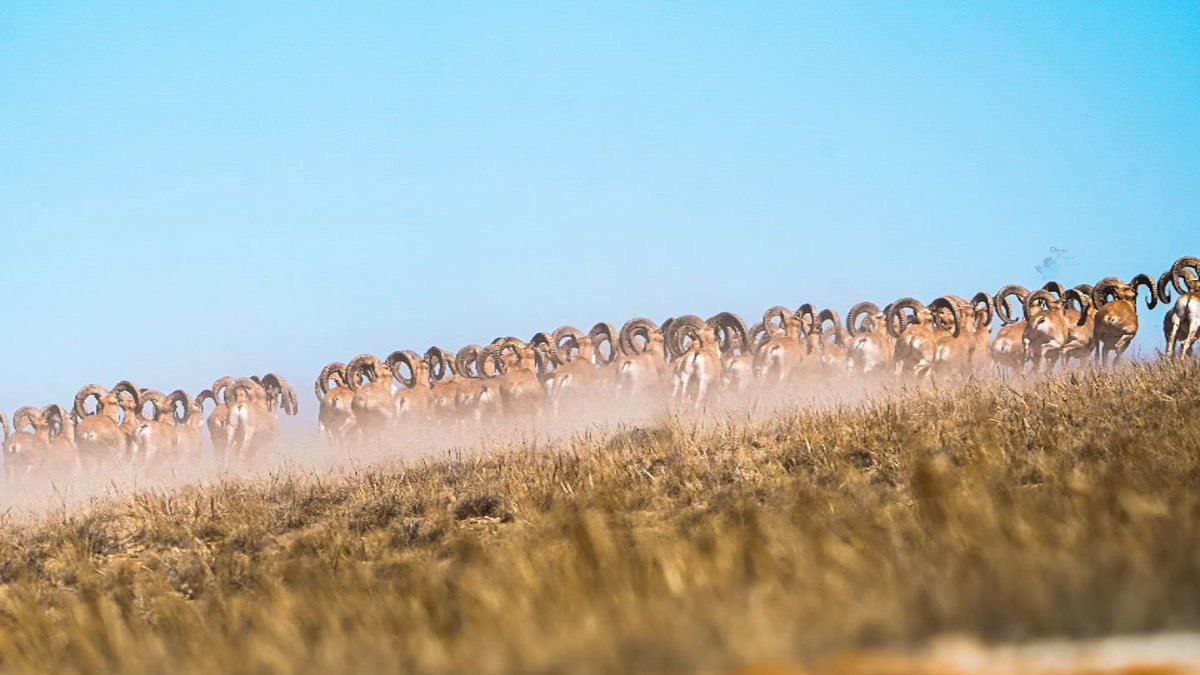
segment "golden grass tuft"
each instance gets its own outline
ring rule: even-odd
[[[4,528],[0,535],[0,668],[13,672],[259,672],[408,670],[430,672],[798,672],[850,651],[907,649],[949,632],[999,642],[1200,629],[1200,365],[1192,362],[1147,364],[1116,373],[1077,373],[1018,390],[996,382],[889,395],[839,409],[795,412],[761,423],[692,430],[671,422],[549,450],[512,449],[333,477],[296,475],[147,494]]]

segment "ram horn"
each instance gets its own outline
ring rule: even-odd
[[[807,336],[812,334],[816,327],[817,321],[817,312],[814,306],[810,303],[804,303],[796,310],[795,315],[799,320],[802,335]]]
[[[111,393],[118,396],[123,393],[132,398],[133,409],[140,411],[142,407],[142,399],[141,392],[128,381],[122,381],[113,386]]]
[[[1089,295],[1085,294],[1080,290],[1076,288],[1066,290],[1063,294],[1063,300],[1064,308],[1069,308],[1072,303],[1077,303],[1079,306],[1079,319],[1076,325],[1081,326],[1085,325],[1091,308],[1091,300]]]
[[[1000,289],[993,298],[993,304],[996,314],[1002,323],[1006,325],[1010,325],[1019,322],[1012,317],[1012,309],[1009,303],[1008,298],[1015,295],[1023,305],[1030,292],[1022,286],[1014,284],[1010,284]]]
[[[355,358],[346,366],[346,384],[351,391],[357,391],[362,385],[361,378],[365,376],[369,382],[373,383],[378,380],[383,366],[374,355],[360,355]]]
[[[551,375],[562,364],[558,350],[554,347],[552,335],[540,331],[532,337],[528,346],[533,349],[533,354],[535,370],[541,380]],[[568,336],[568,340],[572,343],[578,344],[573,336]],[[568,350],[572,349],[568,346]]]
[[[511,337],[500,338],[493,342],[492,348],[496,350],[498,354],[502,353],[506,350],[515,350],[519,357],[522,350],[528,346],[526,343],[518,338],[509,336]]]
[[[161,417],[166,409],[167,398],[166,395],[155,390],[143,389],[140,392],[141,398],[140,400],[141,404],[136,411],[139,418],[157,422]],[[147,418],[144,413],[144,408],[148,403],[153,409],[153,414]]]
[[[612,325],[604,322],[598,322],[589,332],[593,347],[596,364],[607,365],[616,361],[620,353],[616,338],[617,333]],[[607,357],[600,346],[606,343],[610,346]]]
[[[781,332],[784,328],[787,317],[795,315],[788,307],[780,306],[774,306],[765,311],[762,318],[762,322],[773,335],[777,331]]]
[[[1104,306],[1108,301],[1107,297],[1110,293],[1115,294],[1116,289],[1126,285],[1119,279],[1115,277],[1106,277],[1094,286],[1091,293],[1092,303],[1094,307],[1098,309]]]
[[[565,364],[568,360],[563,354],[570,354],[573,349],[577,350],[581,347],[575,333],[567,333],[563,335],[563,340],[568,344],[560,350],[558,339],[553,334],[542,331],[532,336],[528,346],[533,347],[539,371],[548,373],[555,367]]]
[[[859,302],[852,307],[846,316],[845,321],[845,328],[849,336],[854,337],[864,330],[859,321],[859,317],[865,315],[874,316],[880,313],[879,307],[875,304],[871,302]]]
[[[57,404],[50,404],[42,408],[41,415],[43,420],[49,427],[51,439],[56,439],[62,436],[67,427],[67,416],[62,407]]]
[[[885,319],[886,321],[885,325],[888,332],[893,338],[899,338],[902,333],[907,326],[901,322],[902,317],[899,314],[906,309],[911,310],[914,315],[927,308],[919,301],[911,297],[907,297],[896,301],[887,307]]]
[[[590,359],[590,355],[583,355],[583,341],[586,336],[576,328],[569,326],[563,326],[549,334],[542,332],[536,333],[529,345],[541,350],[541,358],[549,360],[545,366],[557,366],[571,362],[578,358]],[[538,340],[542,346],[538,347],[534,344],[534,340]]]
[[[1149,297],[1145,302],[1147,309],[1154,309],[1158,303],[1154,281],[1146,273],[1139,273],[1130,280],[1130,287],[1132,288],[1135,298],[1135,306],[1139,287],[1144,286],[1149,290]]]
[[[31,427],[36,431],[39,424],[44,421],[43,411],[35,407],[26,406],[19,409],[13,414],[12,423],[14,431],[21,431],[27,426]]]
[[[408,350],[399,350],[393,352],[386,358],[385,363],[395,379],[399,381],[406,389],[414,389],[417,384],[417,376],[416,363],[422,359],[415,352]],[[402,372],[401,366],[407,367],[409,372],[407,378]]]
[[[737,315],[731,312],[721,312],[708,319],[707,323],[717,335],[719,348],[722,353],[731,353],[735,352],[745,354],[749,352],[750,346],[749,334],[744,321]]]
[[[697,316],[691,315],[684,315],[671,321],[664,335],[665,342],[668,350],[674,358],[678,358],[686,352],[685,340],[690,339],[695,341],[699,339],[699,334],[706,326],[705,322]]]
[[[456,374],[454,360],[453,356],[441,347],[435,346],[431,346],[425,353],[423,358],[429,367],[432,380],[436,383],[448,382],[454,379]]]
[[[332,388],[330,384],[336,384],[340,387],[346,386],[346,366],[339,362],[335,362],[328,365],[323,368],[318,377],[315,384],[315,392],[318,399],[323,401],[326,397]]]
[[[272,400],[278,398],[279,405],[288,416],[295,416],[299,411],[298,400],[292,387],[283,377],[273,373],[269,373],[263,376],[262,381],[264,388],[268,394],[268,398]]]
[[[1052,280],[1045,283],[1042,287],[1043,290],[1053,293],[1056,299],[1061,299],[1064,292],[1064,287],[1057,281]]]
[[[932,318],[935,325],[939,328],[946,330],[947,328],[942,318],[941,312],[935,311],[940,308],[946,309],[950,314],[953,320],[952,337],[959,337],[961,326],[961,320],[959,314],[959,303],[952,297],[943,296],[936,299],[930,303],[929,307],[932,311]]]
[[[660,327],[651,320],[642,316],[628,321],[622,326],[618,335],[619,346],[622,353],[628,357],[632,357],[644,352],[649,343],[651,334],[660,331]],[[638,338],[642,338],[643,342],[639,345]]]
[[[477,367],[481,375],[487,378],[496,377],[505,374],[506,368],[502,355],[505,348],[501,345],[494,344],[482,350],[478,357]]]
[[[1171,287],[1171,269],[1161,274],[1156,284],[1156,292],[1159,302],[1164,303],[1168,303],[1173,299],[1170,293]]]
[[[1028,321],[1032,313],[1032,307],[1036,304],[1040,304],[1042,312],[1049,311],[1054,304],[1058,301],[1052,293],[1045,289],[1039,289],[1025,298],[1023,304],[1025,319]]]
[[[229,377],[222,377],[214,382],[212,386],[212,391],[215,397],[222,403],[226,405],[230,403],[228,388],[235,380],[235,378]]]
[[[171,416],[173,422],[177,425],[185,425],[190,421],[191,415],[191,398],[182,390],[177,389],[168,394],[165,399],[165,405]],[[180,405],[184,411],[181,418],[179,412]]]
[[[1189,292],[1187,281],[1184,274],[1184,269],[1191,269],[1193,273],[1193,279],[1200,279],[1200,258],[1192,257],[1189,256],[1178,259],[1172,266],[1170,270],[1172,284],[1175,288],[1178,294],[1183,295]]]
[[[483,377],[484,375],[480,368],[481,359],[484,352],[484,348],[478,345],[472,344],[464,347],[459,350],[455,357],[455,369],[458,374],[463,377],[475,379]]]
[[[977,320],[975,325],[979,328],[989,327],[995,314],[995,310],[991,296],[981,291],[972,296],[970,304]],[[982,311],[982,317],[979,316]]]
[[[204,403],[210,399],[213,403],[216,408],[221,404],[213,390],[205,389],[197,395],[194,401],[195,405],[203,412]]]
[[[86,407],[87,398],[96,397],[98,404],[101,398],[111,392],[95,384],[85,386],[76,395],[74,400],[73,409],[74,415],[81,420],[92,414],[87,412]],[[99,407],[96,411],[99,412]]]
[[[842,345],[845,342],[841,318],[835,310],[828,308],[822,310],[817,317],[817,331],[818,335],[823,341],[824,337],[824,324],[828,322],[833,324],[834,332],[834,344]]]
[[[582,347],[582,341],[587,337],[581,330],[569,325],[564,325],[553,331],[552,336],[552,341],[555,348],[556,352],[565,352],[553,354],[556,359],[563,359],[567,361],[571,360],[572,350],[580,350]],[[564,350],[564,341],[568,343]]]

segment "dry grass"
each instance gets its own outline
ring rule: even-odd
[[[430,672],[723,671],[761,663],[811,663],[846,650],[915,646],[936,635],[960,631],[995,641],[1200,628],[1200,365],[1158,363],[1115,374],[1080,374],[1020,391],[995,384],[891,396],[842,410],[792,413],[767,423],[693,432],[670,423],[549,451],[520,449],[334,478],[296,476],[147,495],[3,528],[0,540],[0,667],[8,671],[252,672],[417,670]]]

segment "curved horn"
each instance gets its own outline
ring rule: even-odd
[[[41,414],[44,421],[48,424],[50,431],[50,435],[52,439],[57,439],[63,434],[67,427],[67,416],[62,407],[57,404],[50,404],[42,408]]]
[[[807,336],[811,335],[816,330],[817,324],[817,313],[814,306],[810,303],[804,303],[796,310],[795,314],[800,321],[801,331],[802,335]]]
[[[846,331],[850,337],[854,337],[864,330],[860,325],[858,318],[863,315],[873,316],[880,313],[880,309],[876,304],[869,302],[859,302],[850,309],[845,319],[845,325]]]
[[[86,403],[87,399],[94,396],[99,403],[101,398],[110,392],[102,387],[93,384],[84,387],[75,396],[73,407],[73,411],[76,417],[81,420],[89,416],[89,414],[86,409]],[[99,406],[96,411],[99,412]]]
[[[123,393],[132,398],[133,410],[140,410],[142,407],[142,393],[128,381],[120,381],[112,388],[111,393],[118,396]]]
[[[735,351],[742,354],[748,353],[750,348],[749,334],[744,321],[737,315],[731,312],[721,312],[711,317],[707,322],[717,335],[719,350],[723,353],[731,353]]]
[[[951,297],[944,296],[936,299],[930,303],[929,307],[932,311],[938,308],[944,308],[950,313],[953,320],[952,337],[959,337],[961,326],[961,322],[959,314],[958,305]],[[939,312],[933,311],[932,316],[934,324],[943,330],[947,329],[943,321]]]
[[[245,390],[253,398],[264,400],[268,399],[268,394],[260,379],[251,377],[253,378],[239,378],[230,383],[227,390],[232,394],[240,390]]]
[[[899,300],[892,304],[888,307],[885,319],[885,325],[888,332],[893,338],[899,338],[905,327],[899,320],[901,311],[907,309],[911,310],[915,314],[927,308],[915,298],[907,297]]]
[[[553,331],[552,336],[552,341],[556,351],[564,351],[564,341],[569,342],[565,350],[565,354],[555,354],[556,358],[572,360],[572,349],[576,350],[581,349],[581,341],[586,337],[584,333],[575,327],[568,325],[564,325]]]
[[[824,324],[828,322],[833,323],[834,333],[834,344],[840,345],[844,343],[844,336],[841,319],[836,310],[828,308],[821,311],[817,317],[817,332],[823,341],[824,335]]]
[[[273,373],[268,373],[262,377],[262,384],[274,409],[276,399],[286,415],[293,416],[299,412],[298,400],[292,387],[283,377]]]
[[[626,322],[620,330],[618,337],[618,343],[622,353],[630,357],[635,356],[643,352],[650,339],[650,334],[661,331],[659,327],[653,320],[642,317],[637,317]],[[643,338],[644,342],[640,347],[637,338]]]
[[[503,353],[506,348],[503,344],[493,344],[482,350],[477,363],[477,367],[481,375],[485,377],[496,377],[505,374],[506,370],[506,366],[503,359]]]
[[[1147,309],[1154,309],[1158,303],[1154,281],[1148,275],[1140,272],[1131,279],[1130,284],[1135,296],[1135,305],[1139,287],[1144,286],[1149,290],[1149,297],[1145,302]]]
[[[167,409],[167,399],[166,395],[154,390],[144,389],[140,391],[141,398],[139,407],[136,409],[136,413],[139,418],[154,421],[158,421]],[[146,417],[143,409],[147,404],[151,405],[153,409],[153,413],[150,417]]]
[[[385,364],[393,375],[405,388],[410,389],[416,388],[417,383],[417,373],[416,362],[421,360],[416,353],[409,350],[398,350],[390,354],[385,360]],[[404,376],[401,371],[400,365],[406,366],[409,370],[408,378]]]
[[[326,397],[332,388],[330,384],[335,384],[339,387],[346,386],[346,366],[339,362],[334,362],[324,367],[317,378],[315,385],[315,392],[318,399],[323,401]]]
[[[431,346],[425,353],[423,357],[430,370],[431,382],[436,383],[448,382],[454,379],[456,373],[453,355],[442,348],[437,346]]]
[[[215,393],[211,390],[206,389],[200,392],[196,397],[194,401],[195,404],[202,414],[205,401],[210,400],[214,403],[214,407],[218,407],[220,403]]]
[[[177,425],[186,425],[190,419],[191,415],[191,405],[192,401],[186,392],[177,389],[168,394],[165,399],[166,409],[170,413],[173,422]],[[178,410],[181,405],[183,409],[183,414],[180,418]]]
[[[537,332],[531,339],[529,343],[535,350],[535,355],[547,361],[543,365],[543,369],[548,370],[553,366],[563,365],[566,361],[559,349],[559,344],[554,335],[544,332]],[[579,346],[574,334],[569,333],[564,335],[564,339],[568,342],[565,352],[570,353],[573,344],[575,348]]]
[[[1062,300],[1065,308],[1069,308],[1073,302],[1079,304],[1079,318],[1075,325],[1082,326],[1086,324],[1091,305],[1090,297],[1077,288],[1068,289],[1063,293]]]
[[[1052,293],[1056,299],[1061,299],[1064,292],[1064,288],[1058,281],[1047,281],[1042,287],[1042,289]]]
[[[595,362],[602,366],[611,364],[617,359],[620,353],[616,338],[617,333],[612,325],[604,322],[600,322],[591,328],[588,335],[592,339]],[[601,347],[606,342],[609,346],[609,352],[606,357]]]
[[[229,402],[229,387],[235,380],[235,378],[229,377],[223,377],[213,382],[212,389],[213,393],[221,403],[227,405]]]
[[[750,341],[752,348],[755,348],[769,338],[769,334],[766,325],[760,322],[750,328],[748,337]]]
[[[699,333],[705,326],[704,321],[695,315],[685,315],[672,320],[664,336],[667,349],[675,359],[686,353],[685,340],[689,338],[694,341],[699,340]]]
[[[1024,299],[1023,306],[1025,318],[1028,322],[1032,312],[1032,308],[1035,303],[1040,303],[1042,312],[1049,311],[1058,300],[1055,297],[1051,292],[1045,289],[1039,289]]]
[[[992,298],[986,293],[981,291],[972,296],[969,304],[976,319],[976,328],[989,328],[995,314],[995,310],[992,302]]]
[[[762,318],[762,322],[769,332],[774,333],[777,329],[782,330],[786,317],[794,315],[792,311],[786,307],[782,306],[774,306],[765,311]]]
[[[1161,303],[1169,303],[1172,298],[1170,293],[1171,287],[1171,269],[1161,274],[1156,284],[1156,292],[1158,299]]]
[[[354,358],[346,367],[346,385],[352,391],[357,391],[362,385],[361,378],[365,376],[369,382],[376,382],[381,374],[382,366],[376,356],[363,354]]]
[[[62,406],[55,404],[50,404],[42,408],[42,415],[43,419],[53,424],[57,421],[58,427],[56,436],[62,433],[68,418]]]
[[[1195,278],[1200,278],[1200,258],[1186,256],[1179,259],[1173,264],[1170,270],[1172,284],[1175,288],[1178,294],[1183,295],[1190,292],[1184,276],[1183,269],[1192,269]]]
[[[1108,301],[1107,296],[1111,293],[1115,293],[1115,290],[1126,284],[1116,277],[1106,277],[1094,286],[1091,293],[1092,305],[1098,309],[1104,306]]]
[[[676,317],[669,317],[662,322],[659,329],[660,335],[665,337],[666,334],[672,324],[676,321]],[[664,348],[664,358],[670,360],[671,357],[669,351]]]
[[[464,377],[475,379],[485,376],[480,369],[484,350],[480,345],[468,345],[459,350],[455,357],[455,368],[457,373]]]
[[[1010,325],[1019,321],[1012,317],[1012,309],[1009,303],[1008,298],[1015,295],[1023,305],[1030,292],[1022,286],[1014,284],[1010,284],[999,290],[993,298],[993,305],[996,314],[1004,325]]]
[[[26,406],[19,409],[13,414],[12,423],[14,430],[19,432],[27,426],[31,427],[36,431],[38,426],[44,419],[43,411],[35,407]]]

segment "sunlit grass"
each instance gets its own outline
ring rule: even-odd
[[[993,383],[888,396],[840,409],[786,414],[762,423],[696,431],[668,423],[548,450],[503,450],[470,459],[435,461],[335,478],[297,475],[146,495],[4,528],[0,549],[0,665],[8,671],[256,672],[413,670],[435,672],[724,670],[761,662],[805,663],[847,650],[914,645],[943,632],[965,632],[993,641],[1199,628],[1200,611],[1200,366],[1160,362],[1113,374],[1077,374],[1018,390]]]

